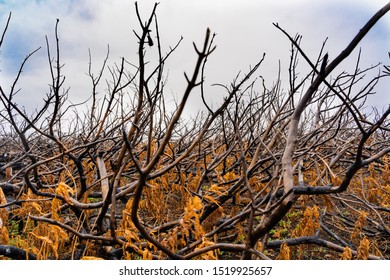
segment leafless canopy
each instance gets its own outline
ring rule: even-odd
[[[389,122],[390,106],[382,112],[368,112],[364,102],[373,95],[376,83],[390,76],[390,66],[377,65],[367,69],[360,69],[360,53],[356,60],[356,71],[335,73],[335,69],[358,45],[371,28],[390,8],[389,3],[376,13],[337,57],[328,59],[325,43],[314,62],[300,46],[301,36],[292,37],[277,23],[275,28],[284,33],[291,44],[288,89],[282,89],[280,77],[270,89],[259,74],[265,55],[244,74],[238,75],[230,85],[218,85],[215,89],[223,91],[226,97],[215,108],[206,102],[205,74],[208,57],[215,51],[214,35],[207,29],[203,44],[193,44],[197,56],[192,72],[184,72],[186,86],[172,113],[167,110],[165,89],[167,85],[165,64],[182,40],[165,50],[161,43],[155,5],[146,21],[134,4],[140,27],[133,32],[138,42],[138,61],[132,63],[123,57],[113,66],[108,65],[109,50],[98,74],[92,71],[92,60],[90,56],[88,77],[91,83],[91,97],[87,103],[76,105],[69,103],[60,51],[59,20],[55,26],[55,46],[50,46],[48,38],[46,48],[51,76],[50,89],[41,108],[30,115],[14,101],[19,92],[18,83],[27,61],[39,49],[26,56],[9,90],[0,84],[1,112],[0,110],[2,167],[3,177],[0,190],[0,254],[10,258],[30,258],[79,259],[86,256],[95,256],[108,259],[133,258],[167,259],[283,258],[289,245],[295,257],[310,258],[312,252],[324,247],[331,252],[331,257],[349,256],[376,259],[389,258],[390,219]],[[200,94],[206,109],[194,119],[188,120],[182,115],[190,94]],[[297,75],[298,57],[312,68],[306,75]],[[108,77],[105,95],[96,89]],[[371,251],[363,255],[364,241],[369,239]],[[11,18],[10,14],[0,41],[1,48]],[[366,73],[378,73],[368,81]]]

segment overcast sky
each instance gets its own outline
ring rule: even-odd
[[[210,58],[206,74],[206,83],[230,84],[240,70],[244,73],[266,53],[266,61],[257,74],[264,76],[267,84],[271,85],[277,75],[277,67],[280,59],[283,74],[287,74],[290,45],[286,37],[271,24],[276,22],[293,36],[298,33],[303,36],[302,46],[312,60],[316,58],[323,41],[329,38],[325,49],[331,60],[339,53],[374,13],[388,2],[384,0],[352,0],[348,1],[300,0],[275,0],[271,1],[249,0],[161,0],[157,10],[160,32],[165,52],[183,36],[183,41],[169,63],[169,90],[173,96],[180,96],[185,86],[183,71],[191,72],[196,58],[191,42],[202,44],[207,26],[217,34],[215,41],[217,48]],[[121,56],[136,63],[136,39],[132,29],[139,30],[133,1],[121,0],[0,0],[1,31],[5,25],[8,13],[12,11],[12,19],[0,53],[0,80],[3,88],[8,89],[16,74],[19,66],[28,53],[39,47],[43,48],[32,57],[22,76],[20,84],[21,90],[18,97],[18,103],[30,109],[39,105],[39,101],[47,93],[50,79],[45,46],[45,34],[53,41],[56,18],[60,19],[59,26],[62,61],[65,65],[63,71],[67,78],[65,86],[70,87],[70,98],[76,102],[87,99],[90,93],[89,80],[85,74],[88,70],[88,49],[91,50],[95,72],[103,61],[108,45],[110,46],[110,65],[120,62]],[[362,50],[362,68],[370,66],[379,62],[389,65],[390,37],[390,14],[387,14],[375,27],[359,46]],[[389,81],[384,81],[378,88],[379,92],[377,97],[370,100],[368,105],[374,105],[381,109],[390,103]],[[137,2],[146,21],[155,1],[141,0]],[[210,98],[216,102],[223,97],[223,90],[209,90]],[[351,70],[357,55],[357,51],[342,65],[347,70]],[[188,111],[193,113],[202,107],[195,98],[189,105]],[[302,68],[306,63],[301,59]]]

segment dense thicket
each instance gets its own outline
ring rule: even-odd
[[[134,33],[138,42],[138,61],[130,63],[124,57],[113,66],[107,65],[107,57],[98,73],[93,73],[90,66],[91,96],[89,103],[76,106],[68,103],[59,48],[58,21],[55,27],[56,46],[46,45],[51,76],[49,93],[45,98],[43,106],[29,116],[15,101],[20,75],[33,52],[24,60],[10,90],[0,85],[1,162],[2,180],[0,188],[0,257],[15,259],[77,259],[91,257],[110,259],[259,259],[277,258],[378,259],[389,258],[390,223],[389,118],[390,110],[368,112],[365,106],[367,99],[373,97],[376,84],[390,75],[390,67],[378,65],[368,69],[360,69],[358,56],[354,73],[335,72],[335,68],[348,56],[370,29],[390,8],[390,3],[372,17],[340,55],[329,61],[323,45],[316,61],[311,61],[300,46],[301,36],[291,37],[279,26],[275,25],[291,42],[288,88],[283,89],[279,77],[269,89],[259,75],[264,57],[227,86],[217,86],[226,93],[222,103],[212,106],[205,101],[208,93],[203,80],[207,58],[214,52],[213,34],[207,29],[203,44],[193,44],[197,56],[193,72],[184,74],[187,84],[173,113],[166,109],[166,94],[165,64],[180,43],[166,50],[161,47],[155,7],[147,20],[141,18],[135,4],[140,27]],[[194,119],[188,120],[182,116],[190,94],[201,94],[205,110]],[[308,73],[296,73],[299,58],[312,67]],[[106,94],[96,92],[97,88],[106,77],[108,73]],[[367,80],[367,72],[377,73],[374,78]],[[1,41],[6,39],[9,17]]]

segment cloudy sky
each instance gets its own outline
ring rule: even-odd
[[[276,0],[270,1],[248,0],[161,0],[157,10],[160,31],[163,47],[167,51],[183,36],[184,40],[172,57],[169,65],[169,90],[173,96],[179,97],[185,86],[183,71],[191,72],[196,58],[191,42],[201,44],[207,27],[217,34],[215,41],[217,48],[209,60],[206,76],[206,83],[230,84],[239,71],[245,72],[266,53],[266,61],[257,74],[264,76],[269,86],[274,81],[280,60],[283,75],[287,74],[290,45],[286,37],[271,24],[276,22],[293,36],[298,33],[303,36],[302,46],[312,60],[316,58],[323,41],[328,38],[325,50],[329,53],[330,59],[334,58],[349,42],[358,31],[375,12],[388,2],[384,0],[347,0],[343,1],[305,0]],[[70,98],[76,102],[87,99],[90,92],[90,81],[85,74],[88,70],[88,50],[91,50],[94,69],[96,73],[104,58],[109,44],[110,48],[109,66],[119,62],[121,57],[136,63],[137,48],[135,35],[132,30],[139,30],[133,1],[125,0],[0,0],[0,22],[1,30],[5,25],[8,13],[12,11],[12,19],[0,53],[0,81],[3,88],[8,90],[20,64],[27,54],[39,47],[43,47],[31,59],[22,75],[20,83],[21,91],[18,95],[18,103],[30,109],[39,106],[39,101],[47,93],[50,79],[45,44],[45,34],[53,42],[55,22],[59,19],[59,27],[62,61],[65,65],[63,71],[66,76],[66,86],[70,88]],[[370,66],[379,62],[389,65],[390,37],[390,13],[383,18],[360,44],[362,51],[362,68]],[[381,109],[390,102],[389,82],[379,84],[378,96],[371,99],[368,104]],[[146,19],[153,7],[155,1],[138,0],[141,14]],[[210,90],[210,99],[216,102],[223,97],[223,91],[219,90]],[[353,69],[353,63],[357,55],[357,50],[342,66],[347,70]],[[189,105],[188,111],[193,113],[202,107],[195,99]],[[306,67],[305,61],[301,60],[302,67]]]

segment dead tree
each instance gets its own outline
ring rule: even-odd
[[[167,110],[165,64],[181,42],[182,38],[166,52],[161,43],[155,5],[146,21],[141,17],[137,2],[135,8],[140,28],[133,31],[138,43],[137,61],[131,63],[124,57],[112,66],[108,66],[109,48],[98,73],[92,71],[93,58],[90,51],[88,77],[91,82],[91,101],[76,105],[69,103],[61,57],[59,21],[55,25],[55,46],[50,46],[48,38],[46,48],[51,78],[49,90],[42,107],[29,116],[14,100],[20,75],[29,59],[38,49],[28,55],[22,64],[11,88],[7,90],[0,85],[1,112],[2,138],[7,139],[7,133],[18,136],[8,142],[19,153],[12,164],[23,163],[17,174],[1,183],[1,187],[13,198],[1,200],[2,228],[11,233],[2,236],[2,251],[7,251],[7,258],[52,259],[77,259],[86,256],[97,256],[109,259],[134,258],[155,259],[211,259],[224,258],[223,252],[228,252],[230,258],[259,259],[276,258],[278,250],[284,246],[295,248],[295,257],[301,257],[304,246],[326,247],[336,254],[351,252],[351,256],[375,259],[390,258],[387,249],[390,232],[388,219],[389,179],[389,108],[383,112],[374,111],[371,116],[362,113],[365,102],[372,94],[376,84],[390,75],[389,67],[369,81],[363,80],[366,73],[376,71],[380,65],[360,70],[360,52],[353,73],[335,73],[335,68],[348,56],[370,29],[390,8],[389,3],[372,17],[340,55],[333,59],[328,57],[323,44],[316,61],[312,61],[300,46],[301,36],[292,37],[276,23],[275,27],[286,35],[291,44],[288,88],[283,90],[280,75],[269,89],[262,78],[254,78],[260,70],[265,54],[243,75],[238,75],[230,85],[215,84],[217,88],[225,93],[225,99],[213,109],[206,101],[205,72],[208,59],[215,49],[214,35],[208,28],[202,45],[193,44],[197,56],[192,72],[185,72],[186,86],[173,113]],[[206,109],[195,119],[188,120],[182,115],[190,94],[200,94]],[[9,240],[15,237],[14,221],[20,222],[17,235],[25,236],[30,249],[11,247]],[[312,69],[302,77],[296,75],[300,56]],[[375,251],[362,255],[365,239],[374,244]],[[105,95],[99,93],[98,88],[104,79],[108,80]],[[2,44],[10,21],[9,17],[1,40]]]

